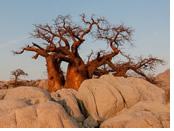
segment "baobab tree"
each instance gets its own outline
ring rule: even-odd
[[[104,18],[97,18],[93,15],[89,18],[86,17],[85,14],[80,15],[81,20],[81,24],[75,24],[71,19],[70,15],[64,16],[60,15],[54,20],[54,24],[50,25],[46,24],[46,25],[39,24],[35,25],[35,29],[31,35],[32,37],[37,38],[43,40],[43,43],[40,45],[37,43],[32,42],[31,46],[29,45],[25,47],[20,51],[15,51],[14,54],[21,54],[25,51],[29,51],[37,53],[32,58],[36,59],[40,56],[44,57],[46,61],[47,70],[48,74],[48,81],[49,87],[48,91],[52,92],[62,88],[72,88],[76,90],[79,88],[81,83],[86,79],[92,78],[94,74],[95,70],[104,64],[108,61],[112,60],[112,58],[116,56],[121,52],[120,47],[128,43],[132,46],[132,35],[133,31],[132,28],[122,25],[116,26],[112,25]],[[85,62],[82,58],[79,53],[80,46],[85,43],[85,37],[91,38],[95,38],[97,40],[101,40],[106,42],[110,47],[111,51],[105,54],[98,50],[96,57]],[[62,62],[68,63],[67,71],[66,72],[66,76],[64,76],[61,66]]]
[[[15,76],[14,77],[14,86],[16,87],[17,86],[17,82],[20,76],[28,76],[27,72],[26,74],[22,69],[17,69],[13,71],[11,71],[11,75]]]

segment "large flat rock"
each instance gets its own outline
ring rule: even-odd
[[[103,122],[100,126],[102,128],[170,128],[170,111],[169,107],[163,104],[157,102],[149,101],[141,101],[133,106],[129,109],[126,109],[121,112],[116,116],[109,119]]]
[[[3,101],[4,98],[4,100],[9,99],[18,99],[23,100],[32,104],[36,104],[41,103],[48,101],[52,100],[51,99],[51,97],[49,93],[43,89],[41,89],[36,87],[24,86],[20,86],[22,87],[12,88],[13,89],[0,90],[0,97]]]
[[[78,91],[78,95],[79,97],[83,102],[89,114],[93,116],[96,115],[104,119],[107,119],[117,115],[118,112],[125,108],[129,108],[131,107],[140,101],[152,101],[161,103],[165,104],[166,103],[165,94],[163,90],[152,84],[148,82],[143,79],[137,78],[130,78],[114,77],[114,76],[110,74],[108,75],[104,75],[99,78],[100,79],[95,79],[85,80],[81,85]]]
[[[69,116],[61,105],[57,103],[53,102],[47,102],[39,104],[28,106],[14,110],[12,110],[0,116],[0,128],[65,128],[77,128],[78,126],[75,120]]]

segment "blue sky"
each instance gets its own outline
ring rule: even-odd
[[[103,16],[107,18],[112,24],[117,25],[123,23],[128,26],[130,26],[135,30],[133,38],[136,47],[130,49],[129,45],[126,51],[132,53],[130,54],[138,56],[141,55],[146,57],[150,54],[158,57],[165,60],[167,63],[165,66],[157,68],[157,73],[162,72],[170,66],[170,0],[0,0],[0,62],[1,60],[0,69],[0,80],[8,80],[10,77],[10,71],[20,68],[29,74],[28,79],[39,79],[45,77],[44,72],[46,69],[45,64],[45,60],[40,57],[36,60],[30,59],[33,53],[27,52],[21,55],[12,55],[11,50],[17,50],[26,45],[31,43],[31,41],[37,41],[29,38],[29,33],[33,31],[34,27],[33,24],[41,24],[52,23],[52,20],[56,18],[59,14],[64,15],[70,14],[74,21],[80,21],[79,14],[84,13],[89,16],[94,13],[97,16]],[[88,54],[92,48],[96,49],[100,48],[104,48],[103,44],[94,46],[90,43],[86,42],[81,48],[81,54],[84,58]]]

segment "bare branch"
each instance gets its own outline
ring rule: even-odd
[[[91,57],[93,54],[94,53],[92,49],[91,53],[86,57],[88,57],[88,61],[86,62],[89,62],[91,58]]]
[[[44,49],[40,46],[37,44],[33,42],[32,41],[33,46],[34,46],[41,50],[46,50]]]
[[[32,57],[33,59],[37,59],[39,55],[39,53],[35,53],[37,54]]]
[[[160,59],[150,56],[149,57],[149,58],[142,59],[144,58],[140,57],[139,57],[137,62],[134,62],[132,58],[128,55],[127,56],[125,55],[128,60],[127,62],[118,62],[115,64],[114,65],[111,61],[107,60],[106,63],[107,64],[108,64],[110,68],[109,68],[105,71],[106,75],[108,72],[114,72],[113,75],[116,76],[120,76],[127,77],[127,73],[128,71],[132,71],[138,74],[139,76],[139,77],[143,78],[152,83],[154,82],[154,78],[150,74],[148,75],[147,76],[146,71],[152,71],[154,70],[156,66],[161,64],[162,66],[164,63],[164,61]],[[131,74],[128,75],[131,76]],[[111,68],[112,70],[109,69]]]
[[[13,51],[14,54],[21,54],[25,51],[30,51],[38,53],[37,54],[42,56],[45,57],[48,55],[46,51],[44,50],[38,49],[34,47],[28,45],[28,46],[24,48],[20,51]],[[38,56],[37,57],[35,56],[32,58],[37,58]]]

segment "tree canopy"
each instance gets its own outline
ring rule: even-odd
[[[157,58],[151,57],[147,59],[138,58],[141,60],[137,63],[135,63],[127,57],[130,60],[127,62],[118,62],[114,64],[111,59],[119,54],[126,56],[122,51],[121,47],[126,44],[133,45],[132,38],[133,33],[133,29],[122,24],[117,26],[111,24],[103,17],[96,18],[95,14],[90,16],[92,17],[87,18],[85,14],[80,14],[81,21],[80,25],[73,22],[70,15],[64,16],[60,15],[54,20],[52,25],[46,24],[45,25],[39,24],[34,25],[36,29],[30,35],[35,38],[40,39],[44,42],[40,45],[34,42],[32,44],[25,47],[20,51],[15,51],[14,54],[21,54],[25,51],[30,51],[35,52],[34,59],[37,59],[39,55],[46,59],[48,75],[49,87],[49,92],[55,91],[62,88],[72,88],[78,90],[81,84],[85,79],[89,79],[98,73],[98,75],[105,74],[112,72],[116,76],[126,76],[127,69],[131,69],[148,80],[146,75],[143,74],[143,69],[147,67],[150,69],[154,68],[155,63],[163,63],[163,61]],[[97,40],[101,40],[107,43],[112,51],[108,52],[105,50],[101,50],[96,53],[96,58],[95,56],[92,60],[91,56],[93,52],[90,53],[86,62],[82,58],[79,52],[80,47],[88,38],[92,38]],[[61,67],[62,62],[68,63],[67,72],[65,77]],[[107,64],[109,68],[104,70],[100,70],[102,66],[106,65]],[[99,46],[98,44],[93,46]],[[120,73],[124,71],[126,73]]]
[[[27,72],[26,74],[22,69],[17,69],[13,71],[11,71],[11,75],[14,76],[14,85],[17,86],[17,82],[20,76],[28,76]]]

